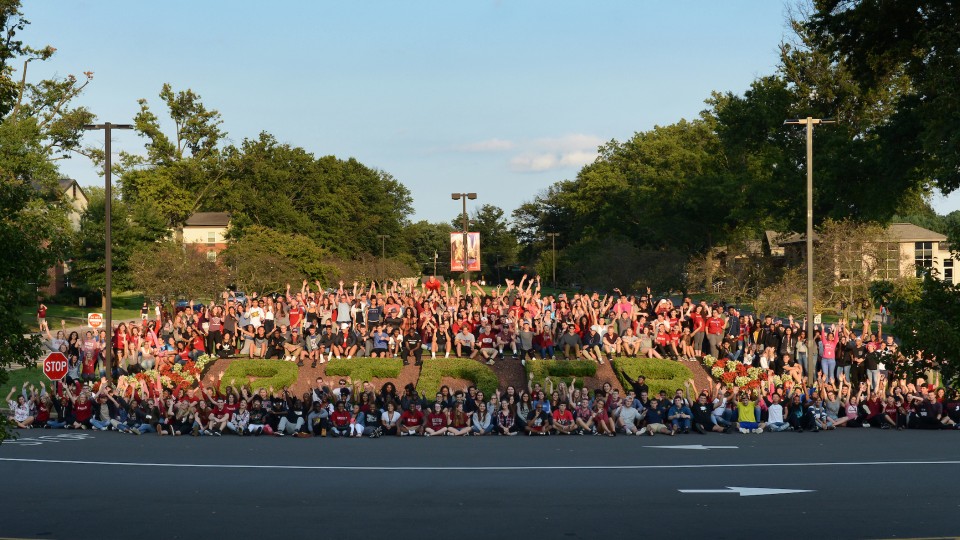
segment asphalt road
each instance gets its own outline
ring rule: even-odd
[[[256,538],[334,536],[352,538],[373,534],[395,538],[441,535],[456,538],[536,537],[541,538],[581,538],[697,535],[702,538],[743,538],[773,535],[780,538],[880,538],[960,536],[960,432],[898,432],[863,429],[827,433],[634,437],[384,438],[377,440],[262,438],[181,438],[41,430],[23,431],[19,442],[0,444],[0,474],[4,492],[0,508],[0,537],[33,538]],[[797,492],[744,496],[729,487],[792,490]],[[684,445],[721,446],[697,450]]]

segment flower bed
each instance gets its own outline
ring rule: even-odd
[[[204,372],[217,358],[210,355],[202,355],[195,361],[188,361],[183,364],[174,363],[172,367],[164,367],[157,369],[144,371],[133,375],[123,376],[131,386],[136,387],[143,381],[152,387],[158,378],[163,387],[169,389],[175,394],[197,386]]]
[[[722,382],[727,385],[734,385],[741,388],[753,390],[761,388],[761,382],[767,378],[767,371],[760,367],[750,366],[742,362],[725,359],[717,359],[712,356],[708,355],[703,357],[702,361],[708,372],[715,381]],[[773,375],[772,380],[774,385],[779,386],[785,382],[779,375]]]

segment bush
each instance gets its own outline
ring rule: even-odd
[[[417,391],[421,396],[432,397],[440,389],[443,376],[471,381],[481,391],[488,397],[494,394],[499,387],[499,380],[496,374],[486,365],[472,359],[452,358],[443,358],[441,359],[424,359],[419,379],[417,383]]]
[[[240,386],[248,384],[255,389],[261,387],[278,389],[291,386],[297,381],[299,370],[295,363],[276,360],[253,359],[233,360],[225,371],[222,381],[236,380]],[[249,377],[257,377],[255,381],[249,383]]]
[[[640,358],[617,358],[613,360],[613,369],[625,390],[631,389],[630,381],[642,374],[646,377],[646,383],[649,387],[651,396],[662,390],[666,391],[668,395],[672,396],[677,388],[683,388],[685,381],[693,377],[692,373],[689,368],[675,361],[662,359]],[[628,379],[622,373],[626,372]]]
[[[349,376],[355,382],[369,381],[374,378],[383,378],[394,379],[398,377],[402,368],[402,360],[394,358],[356,358],[348,359],[343,358],[330,360],[325,370],[328,375],[343,376]]]
[[[596,375],[597,366],[595,362],[587,360],[545,360],[527,359],[525,367],[527,375],[533,374],[533,382],[544,386],[544,379],[549,375],[554,383],[555,388],[562,381],[569,387],[572,382],[573,377],[577,377],[576,387],[583,388],[583,377],[592,377]]]

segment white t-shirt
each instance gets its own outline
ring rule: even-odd
[[[768,423],[784,423],[783,414],[783,407],[778,403],[776,404],[772,404],[768,406]]]
[[[399,421],[401,414],[395,410],[392,414],[388,411],[384,411],[381,416],[382,421],[389,426],[396,425]]]

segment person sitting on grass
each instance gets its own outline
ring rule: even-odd
[[[454,342],[456,350],[457,357],[462,358],[473,358],[479,353],[475,350],[475,336],[469,331],[468,326],[465,324],[460,327],[460,331],[456,334]]]

